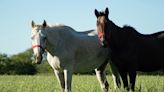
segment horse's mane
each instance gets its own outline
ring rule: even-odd
[[[122,27],[121,27],[117,25],[112,21],[108,19],[109,22],[113,29],[116,30],[123,31],[128,34],[139,34],[140,36],[140,34],[136,29],[131,26],[127,25],[125,25]]]
[[[133,32],[137,34],[141,34],[133,27],[128,25],[124,25],[122,29],[125,31],[129,32]]]
[[[99,12],[100,16],[105,16],[105,14],[106,16],[105,11],[101,11]]]
[[[62,24],[54,24],[56,25],[52,24],[54,25],[47,25],[48,30],[50,27],[50,29],[53,28],[51,29],[56,28],[58,29],[59,27],[59,29],[62,28],[66,30],[62,30],[63,32],[65,31],[69,32],[68,31],[75,35],[77,35],[81,36],[79,35],[84,36],[93,36],[97,35],[97,32],[94,30],[82,31],[82,32],[74,30],[72,27]],[[53,31],[52,29],[51,31]]]
[[[72,27],[62,24],[54,24],[52,25],[47,25],[47,28],[59,28],[72,29],[68,31],[75,31],[76,32]]]
[[[124,29],[136,31],[136,29],[131,26],[127,25],[124,25],[123,28]]]
[[[47,25],[50,27],[61,27],[66,25],[63,24],[55,24],[51,25]]]

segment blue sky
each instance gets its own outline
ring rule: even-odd
[[[148,34],[163,30],[164,30],[164,0],[109,0],[57,0],[0,0],[0,53],[5,53],[10,55],[15,54],[22,52],[31,47],[31,21],[33,20],[37,23],[42,23],[44,19],[46,20],[48,24],[64,24],[70,26],[76,30],[79,31],[83,31],[93,29],[95,29],[96,23],[96,18],[94,14],[94,9],[103,10],[107,7],[109,8],[109,18],[118,25],[122,27],[124,25],[130,25],[137,29],[140,33]]]

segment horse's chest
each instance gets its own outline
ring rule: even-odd
[[[114,52],[110,55],[112,55],[112,60],[117,66],[125,68],[126,67],[131,66],[135,64],[137,59],[136,54],[137,53],[133,50],[134,51],[128,50],[130,51],[126,50],[128,51],[122,51]]]
[[[51,67],[56,70],[61,70],[62,66],[61,65],[60,59],[59,58],[55,56],[47,55],[47,60]]]
[[[134,57],[136,54],[136,50],[132,48],[133,49],[128,48],[130,49],[125,49],[115,50],[112,52],[112,56],[121,60],[128,61],[128,60],[132,60],[136,57]]]

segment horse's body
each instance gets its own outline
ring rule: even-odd
[[[42,58],[41,54],[42,54],[44,49],[47,53],[47,59],[52,68],[53,68],[57,78],[64,92],[65,92],[71,91],[71,84],[72,76],[73,72],[87,72],[91,71],[95,69],[97,77],[103,91],[106,92],[108,91],[108,85],[107,80],[105,76],[104,70],[109,60],[108,55],[108,50],[104,48],[103,48],[99,45],[96,32],[93,30],[88,31],[84,32],[77,32],[73,29],[70,27],[62,25],[63,26],[47,26],[46,22],[44,21],[43,25],[35,25],[33,21],[32,24],[32,37],[32,41],[34,53],[36,57],[36,63],[40,63]],[[116,70],[115,72],[114,70],[114,74],[117,74]],[[40,41],[35,40],[40,38]]]
[[[90,36],[88,36],[89,33],[95,31],[93,30],[89,31],[91,32],[76,32],[71,28],[67,26],[62,26],[58,27],[51,27],[45,32],[47,41],[46,45],[47,45],[46,49],[48,53],[51,57],[50,58],[55,56],[59,58],[60,60],[58,64],[54,66],[53,64],[53,68],[56,69],[64,69],[70,65],[74,72],[87,72],[91,71],[95,69],[95,67],[100,67],[107,59],[108,52],[107,49],[101,48],[98,42],[96,35]],[[56,37],[57,34],[59,38]],[[51,60],[48,61],[52,62]],[[55,40],[58,39],[59,39],[60,40]],[[59,41],[61,42],[56,42]],[[53,61],[56,62],[58,61]],[[99,50],[96,50],[97,49]],[[101,55],[102,54],[104,55]],[[59,64],[61,65],[58,65]]]
[[[149,72],[157,70],[164,68],[164,62],[163,58],[164,52],[164,32],[160,32],[149,35],[144,35],[139,33],[134,29],[133,28],[128,26],[125,26],[122,28],[114,30],[111,35],[114,38],[109,38],[111,39],[109,43],[110,46],[112,50],[114,57],[119,59],[118,63],[119,67],[123,67],[127,66],[127,68],[128,68],[130,64],[130,69],[132,68],[136,70],[137,71]],[[121,63],[124,63],[122,64],[120,63],[120,60],[126,61]],[[113,25],[112,23],[113,27],[116,27]]]
[[[151,35],[145,35],[138,33],[138,35],[134,34],[134,38],[135,36],[136,38],[135,44],[136,46],[132,48],[136,48],[136,54],[135,54],[137,57],[136,61],[138,62],[137,70],[139,71],[148,72],[155,71],[160,69],[164,69],[164,57],[163,59],[164,55],[164,32],[157,32],[159,33],[155,33]],[[136,30],[132,30],[130,31],[134,31]]]
[[[110,20],[108,18],[108,9],[105,9],[107,10],[103,13],[98,13],[96,10],[95,13],[98,18],[98,22],[102,22],[97,25],[97,31],[104,35],[99,36],[103,46],[107,47],[108,46],[111,50],[111,59],[113,63],[117,66],[120,74],[122,78],[124,83],[124,87],[128,87],[127,73],[128,74],[129,74],[131,86],[131,89],[134,90],[135,81],[136,75],[136,71],[150,72],[162,69],[164,69],[164,32],[160,32],[148,35],[145,35],[141,34],[138,32],[133,28],[129,26],[125,26],[122,28],[116,25]],[[101,29],[104,28],[103,30]]]

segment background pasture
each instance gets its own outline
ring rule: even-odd
[[[33,75],[35,76],[29,75],[6,75],[0,76],[0,92],[61,92],[59,87],[60,87],[57,81],[55,76],[53,74],[49,74],[47,75]],[[164,92],[164,76],[153,76],[139,75],[138,77],[137,75],[136,88],[135,92],[139,92],[140,86],[141,84],[141,88],[142,92]],[[72,86],[72,91],[75,92],[101,92],[96,76],[92,75],[74,75]],[[107,77],[108,81],[110,84],[111,91],[109,92],[114,92],[113,85],[113,81],[111,76],[109,74]],[[125,90],[121,89],[119,90],[115,91],[117,92],[126,92]]]

